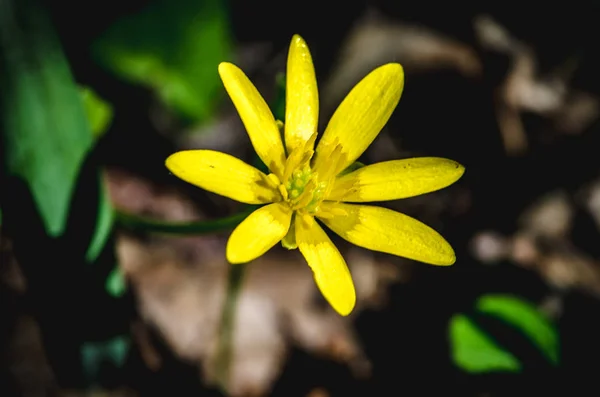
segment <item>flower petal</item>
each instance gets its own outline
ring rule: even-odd
[[[427,157],[388,161],[365,166],[336,179],[334,186],[327,199],[333,201],[362,202],[392,200],[420,195],[441,189],[457,181],[464,174],[464,167],[457,162],[443,158]]]
[[[296,216],[296,240],[298,247],[314,273],[315,282],[323,295],[330,304],[339,314],[346,316],[353,310],[356,300],[354,285],[348,268],[342,256],[324,231],[311,216]]]
[[[317,84],[312,60],[307,43],[298,35],[294,35],[290,45],[287,62],[286,93],[285,138],[285,143],[289,155],[296,147],[302,147],[317,130],[319,105]]]
[[[327,219],[321,219],[329,228],[346,240],[354,244],[371,250],[383,252],[435,265],[452,265],[456,259],[453,249],[443,237],[433,229],[417,220],[408,216],[385,208],[370,206],[328,202],[320,204],[324,211],[334,215]]]
[[[351,91],[341,103],[332,117],[317,147],[317,158],[326,157],[320,161],[327,161],[327,158],[337,144],[341,145],[342,149],[343,160],[336,167],[336,174],[354,162],[366,149],[376,137],[387,122],[399,101],[404,85],[404,74],[402,66],[396,63],[390,63],[377,68],[360,81]]]
[[[166,167],[179,178],[187,182],[214,193],[248,204],[263,204],[281,200],[281,196],[277,189],[264,173],[231,155],[211,150],[188,150],[174,153],[166,159]]]
[[[288,205],[281,203],[275,203],[264,206],[258,209],[252,213],[234,229],[228,241],[226,249],[227,260],[231,263],[235,264],[248,262],[262,255],[280,241],[286,234],[290,226],[292,212]]]
[[[261,159],[269,168],[274,173],[281,179],[285,158],[285,154],[279,130],[272,113],[267,104],[255,87],[242,70],[233,64],[224,62],[220,64],[218,70],[225,87],[241,118],[256,152]]]

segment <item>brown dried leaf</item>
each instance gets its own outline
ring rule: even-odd
[[[426,27],[418,26],[392,21],[379,14],[372,12],[356,24],[355,28],[351,32],[342,47],[337,65],[323,86],[321,103],[328,111],[332,110],[355,83],[376,67],[388,62],[400,62],[407,72],[420,72],[441,69],[455,69],[467,77],[477,77],[481,72],[481,65],[478,56],[470,46],[436,32]]]

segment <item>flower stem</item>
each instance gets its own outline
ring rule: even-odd
[[[234,336],[236,307],[243,282],[246,264],[237,264],[230,267],[227,290],[227,294],[221,319],[220,328],[219,342],[215,365],[217,381],[226,392],[229,384],[229,379],[233,362],[234,345],[233,341]]]
[[[219,219],[193,222],[167,222],[135,215],[120,211],[117,211],[116,218],[119,225],[128,230],[135,231],[167,234],[190,235],[206,234],[230,229],[236,226],[250,214],[257,207],[251,206],[249,208],[233,215]]]

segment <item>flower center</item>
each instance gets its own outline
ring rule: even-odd
[[[319,179],[319,175],[312,170],[309,164],[307,164],[302,167],[294,170],[289,178],[282,186],[280,190],[286,192],[282,194],[285,200],[290,206],[292,210],[305,211],[312,214],[318,210],[318,206],[323,200],[330,181],[323,181]]]
[[[278,187],[284,201],[286,201],[292,210],[298,211],[313,215],[319,211],[319,206],[323,201],[332,187],[336,174],[336,168],[342,157],[341,146],[336,142],[332,150],[326,150],[327,155],[311,162],[314,154],[314,142],[317,134],[313,135],[305,145],[295,148],[289,155],[286,161],[283,178]]]
[[[278,177],[274,174],[269,174],[264,182],[277,188],[281,195],[282,201],[286,202],[293,211],[298,211],[302,215],[317,215],[324,218],[332,215],[320,209],[320,205],[333,187],[339,164],[344,162],[346,156],[342,152],[342,148],[337,139],[324,147],[317,158],[313,159],[315,142],[317,136],[315,132],[304,144],[293,149],[286,160],[282,176]]]

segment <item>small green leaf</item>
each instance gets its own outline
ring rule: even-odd
[[[505,295],[487,295],[480,298],[477,303],[476,307],[481,312],[498,318],[521,331],[525,336],[529,338],[551,363],[555,365],[559,364],[560,347],[559,336],[556,328],[549,319],[545,316],[532,304],[515,296]]]
[[[225,3],[221,0],[155,0],[140,11],[116,21],[94,44],[92,49],[96,59],[105,67],[125,80],[145,86],[155,91],[162,103],[192,121],[199,122],[208,120],[212,115],[219,100],[223,95],[223,89],[217,70],[219,63],[230,58],[231,42],[229,23]]]
[[[462,314],[457,314],[452,317],[450,321],[450,338],[452,353],[452,357],[457,366],[470,373],[502,372],[520,372],[522,368],[521,364],[511,353],[506,351],[501,348],[466,316]]]
[[[80,87],[80,91],[87,117],[91,130],[91,131],[96,139],[105,133],[109,126],[113,116],[113,110],[111,105],[102,99],[89,87]]]
[[[118,266],[115,266],[109,275],[106,280],[105,288],[110,295],[116,298],[118,298],[124,295],[127,289],[127,285],[121,272]]]

